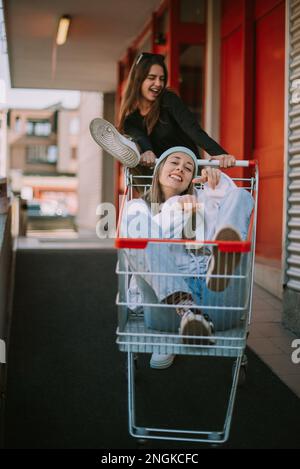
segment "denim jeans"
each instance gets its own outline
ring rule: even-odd
[[[240,326],[240,320],[244,315],[247,304],[249,283],[249,264],[250,258],[247,254],[242,254],[240,263],[235,272],[239,277],[231,279],[228,286],[224,291],[218,292],[212,291],[207,287],[205,278],[194,277],[184,278],[187,284],[193,297],[193,299],[196,305],[201,305],[200,309],[202,313],[208,314],[214,325],[215,331],[222,331]]]
[[[202,256],[197,256],[197,261],[186,249],[183,244],[149,243],[145,250],[131,249],[126,251],[129,264],[137,279],[141,277],[153,290],[159,302],[163,300],[172,293],[179,292],[191,293],[196,305],[206,305],[202,312],[209,314],[215,325],[216,330],[224,330],[236,326],[240,318],[241,312],[235,309],[245,297],[247,290],[247,281],[236,279],[222,292],[213,292],[207,288],[205,277],[206,272],[202,267],[207,265],[207,259]],[[244,241],[247,236],[250,218],[254,203],[253,199],[250,193],[244,189],[237,188],[229,192],[221,201],[216,222],[216,230],[228,225],[233,226],[240,234]],[[152,321],[150,312],[147,316],[147,326],[159,330],[159,319],[156,313]],[[182,272],[182,275],[171,275],[180,273],[182,259],[186,265],[187,258],[191,259],[189,272]],[[239,267],[244,273],[248,256],[243,253]],[[173,314],[169,329],[174,330],[174,319]],[[168,310],[161,309],[161,314],[168,314]],[[231,306],[230,310],[222,310],[222,307],[228,307]],[[187,278],[184,274],[190,274]]]

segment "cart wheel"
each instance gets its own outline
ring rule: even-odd
[[[144,446],[148,444],[149,444],[149,439],[145,438],[143,438],[143,436],[148,434],[148,432],[145,428],[139,427],[141,428],[137,428],[136,431],[137,434],[142,435],[135,441],[137,442],[137,446],[140,447]]]
[[[138,354],[134,354],[133,357],[133,363],[135,374],[135,378],[136,380],[138,376],[139,366]],[[128,377],[128,364],[127,359],[126,359],[124,367],[124,373],[127,381]]]
[[[246,377],[248,365],[248,359],[246,354],[243,354],[240,370],[238,382],[238,386],[244,386],[246,382]]]
[[[246,376],[248,365],[248,359],[245,353],[242,358],[241,364],[239,372],[238,381],[238,386],[244,386],[246,381]],[[236,365],[236,362],[234,362],[232,370],[232,376],[234,376],[235,369]]]
[[[144,447],[148,444],[149,444],[149,440],[148,439],[144,439],[141,438],[137,439],[137,445],[139,448]]]
[[[246,368],[243,366],[241,366],[239,374],[238,382],[238,386],[244,386],[246,382]]]
[[[243,354],[241,366],[245,367],[247,370],[248,364],[248,359],[246,354]]]
[[[217,443],[218,440],[221,440],[221,437],[219,433],[215,432],[212,432],[208,435],[207,440],[208,444],[210,448],[220,448],[220,443]],[[210,440],[215,440],[215,442],[214,443],[210,443]]]

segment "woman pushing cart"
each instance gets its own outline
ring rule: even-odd
[[[235,395],[244,353],[251,309],[257,197],[257,168],[254,162],[238,162],[204,132],[192,114],[177,95],[167,88],[168,73],[163,56],[144,52],[137,57],[131,69],[120,112],[119,132],[109,122],[99,118],[92,120],[90,127],[93,138],[104,149],[125,165],[126,190],[120,216],[119,236],[116,242],[119,258],[118,266],[119,288],[117,303],[119,307],[118,343],[120,350],[128,352],[129,429],[133,436],[147,438],[163,438],[199,441],[224,442],[228,437]],[[137,424],[135,401],[134,357],[138,357],[139,353],[150,353],[150,368],[162,370],[171,366],[177,355],[232,357],[236,360],[225,422],[221,429],[213,431],[142,427]],[[252,173],[249,177],[233,181],[217,168],[228,168],[235,165],[247,166]],[[199,146],[211,155],[212,161],[197,160]],[[204,167],[200,178],[196,178],[199,165]],[[133,199],[138,192],[141,197]]]

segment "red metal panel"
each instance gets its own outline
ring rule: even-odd
[[[222,1],[222,21],[221,25],[222,31],[221,70],[221,143],[229,152],[242,159],[251,159],[252,155],[252,124],[253,50],[252,44],[253,40],[253,32],[251,28],[253,20],[252,8],[253,9],[252,1],[248,0],[243,0],[236,2],[229,0]],[[235,169],[233,176],[239,177],[243,176],[243,169]]]
[[[261,0],[257,1],[257,0],[254,2],[255,4],[254,12],[256,21],[257,20],[261,17],[266,14],[269,14],[271,10],[279,4],[282,3],[282,0]]]
[[[283,192],[284,110],[284,70],[285,48],[285,5],[283,1],[268,12],[256,22],[256,38],[255,57],[256,67],[255,81],[254,144],[254,157],[259,161],[260,171],[259,221],[257,251],[260,256],[281,259]],[[256,2],[256,10],[260,7],[275,2]]]
[[[285,17],[285,2],[276,0],[242,0],[238,2],[223,0],[222,5],[221,88],[221,144],[230,152],[241,158],[257,158],[260,168],[260,187],[257,250],[261,256],[277,259],[281,258],[282,228],[283,182],[284,98],[284,65],[285,43],[284,37]],[[254,20],[255,14],[258,20]]]
[[[240,27],[222,41],[221,52],[222,59],[221,64],[221,102],[220,125],[220,142],[228,151],[239,158],[243,158],[243,102],[242,69],[243,62],[242,53],[242,29]]]
[[[163,0],[158,8],[156,12],[158,16],[162,15],[166,9],[170,8],[172,4],[173,1],[174,3],[174,0]]]
[[[206,42],[206,36],[207,34],[206,29],[206,25],[201,25],[188,23],[186,24],[180,24],[177,28],[177,36],[181,43],[200,44],[202,44]]]
[[[244,0],[240,1],[232,0],[222,0],[221,23],[221,36],[223,37],[228,35],[234,31],[242,23],[243,15],[243,6]]]
[[[284,2],[268,15],[264,17],[256,23],[256,75],[255,79],[257,83],[255,97],[255,149],[264,148],[272,146],[283,145],[284,87],[284,58],[285,54],[284,45]],[[282,161],[277,161],[278,165],[282,168]]]
[[[170,0],[169,19],[169,36],[170,40],[169,47],[169,76],[170,86],[174,89],[178,91],[179,89],[179,42],[177,32],[178,34],[179,10],[179,0]]]
[[[243,37],[243,80],[244,108],[243,112],[244,116],[244,131],[243,154],[245,159],[250,160],[252,157],[253,133],[253,111],[254,89],[255,85],[254,78],[254,10],[253,0],[244,0],[244,11],[242,27],[244,32]]]

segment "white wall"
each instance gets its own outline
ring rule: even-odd
[[[57,168],[58,172],[68,172],[70,166],[71,156],[71,150],[70,143],[68,138],[69,134],[69,113],[63,110],[59,112],[58,119],[58,150],[59,152],[57,164]]]
[[[80,122],[80,129],[78,141],[78,191],[79,207],[77,219],[79,230],[90,230],[95,234],[97,220],[96,211],[97,205],[101,202],[102,184],[102,151],[93,140],[90,134],[89,128],[89,124],[92,119],[103,115],[103,97],[102,93],[83,92],[82,91],[79,110]]]
[[[6,177],[7,175],[7,112],[4,110],[0,110],[0,177]]]
[[[77,171],[77,162],[72,160],[72,147],[77,148],[78,142],[78,134],[71,134],[71,128],[72,120],[78,118],[78,110],[61,110],[58,115],[58,134],[57,139],[59,155],[58,156],[57,168],[58,172],[72,173]]]

